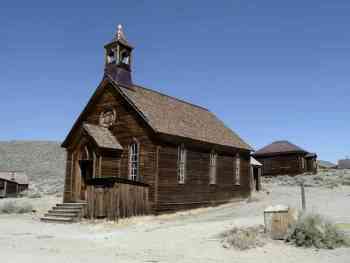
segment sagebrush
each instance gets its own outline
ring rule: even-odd
[[[286,186],[299,186],[302,181],[306,187],[323,187],[332,189],[343,185],[348,186],[350,185],[350,170],[333,169],[331,170],[319,170],[317,174],[310,174],[308,173],[295,176],[289,176],[285,175],[270,177],[263,177],[263,184],[274,184]]]
[[[263,230],[263,226],[254,226],[256,227],[238,228],[236,227],[232,229],[221,234],[220,236],[222,239],[223,246],[226,248],[235,248],[241,250],[245,250],[265,245]]]
[[[10,200],[0,203],[0,214],[20,214],[29,213],[33,211],[34,210],[32,205],[30,203],[26,202],[17,202],[13,200]]]
[[[343,233],[329,220],[320,215],[316,214],[302,214],[298,219],[295,224],[291,227],[286,237],[286,241],[301,247],[313,247],[321,249],[332,249],[337,248],[343,246],[350,246],[350,242],[347,236]]]

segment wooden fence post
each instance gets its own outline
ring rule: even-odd
[[[301,188],[301,194],[302,206],[302,210],[304,211],[306,210],[306,206],[305,193],[304,184],[303,182],[300,184]]]

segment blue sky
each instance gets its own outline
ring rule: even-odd
[[[133,79],[137,83],[209,108],[256,149],[275,140],[286,139],[319,154],[319,158],[334,161],[350,154],[350,105],[350,51],[350,2],[314,0],[304,1],[258,1],[131,1],[79,1],[34,1],[2,0],[0,4],[0,111],[1,125],[0,140],[63,140],[76,118],[102,78],[104,58],[103,45],[110,41],[118,23],[122,23],[128,40],[136,47],[134,51]]]

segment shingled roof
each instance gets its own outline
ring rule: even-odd
[[[297,152],[304,153],[309,153],[300,147],[288,141],[284,140],[282,141],[276,141],[260,149],[254,153],[254,156],[269,155],[285,153],[299,153]]]
[[[149,125],[157,132],[165,134],[179,136],[205,142],[248,150],[253,149],[234,132],[230,129],[210,111],[204,108],[152,90],[139,86],[135,86],[131,89],[118,86],[121,91],[144,116]],[[111,80],[116,85],[115,81]]]
[[[122,150],[123,148],[121,145],[113,135],[109,129],[107,128],[95,125],[84,123],[83,126],[84,130],[92,137],[98,146],[98,147],[107,149]]]
[[[253,149],[212,113],[208,110],[204,108],[144,87],[134,85],[130,87],[124,87],[107,75],[106,74],[99,87],[81,114],[68,135],[61,145],[66,148],[74,130],[79,127],[82,120],[87,112],[89,107],[94,103],[94,97],[101,93],[108,83],[112,85],[116,91],[120,93],[147,123],[154,132],[164,134],[187,138],[208,143],[253,151]],[[103,136],[101,130],[98,136],[95,135],[96,138]],[[109,137],[112,135],[107,133],[105,135]],[[90,131],[93,138],[92,132]]]

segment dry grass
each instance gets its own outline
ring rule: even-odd
[[[322,216],[317,214],[304,214],[299,217],[296,223],[292,227],[289,232],[287,236],[286,241],[301,247],[313,247],[321,249],[332,249],[337,248],[343,246],[350,246],[350,240],[338,229],[336,225]]]
[[[18,214],[31,213],[33,210],[33,205],[28,202],[17,202],[13,200],[10,200],[0,203],[0,214]]]
[[[259,202],[260,201],[259,197],[255,196],[251,196],[247,199],[247,203]]]
[[[302,181],[306,187],[323,187],[332,189],[343,185],[350,186],[350,170],[344,170],[332,169],[330,170],[321,170],[316,174],[305,174],[294,176],[283,175],[279,176],[269,177],[263,177],[263,184],[274,184],[286,186],[298,186]]]
[[[220,238],[222,238],[222,242],[224,247],[227,248],[234,248],[240,250],[245,250],[253,248],[260,247],[265,245],[265,241],[264,228],[263,226],[254,226],[256,227],[238,228],[236,227],[232,229],[221,234],[220,233]]]

